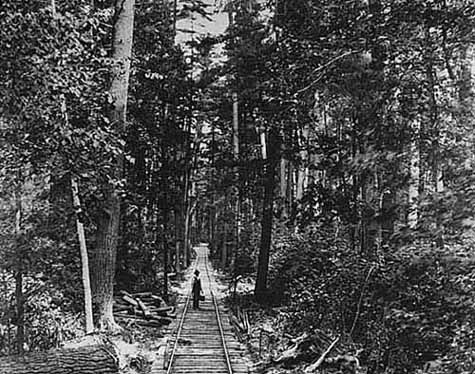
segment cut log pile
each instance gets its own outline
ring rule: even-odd
[[[117,321],[130,325],[135,324],[139,326],[158,328],[171,323],[172,319],[176,318],[175,308],[167,305],[162,298],[150,292],[131,293],[122,290],[114,299],[114,316]]]

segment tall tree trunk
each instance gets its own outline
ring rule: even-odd
[[[308,169],[307,163],[308,161],[308,148],[309,128],[308,124],[302,129],[299,142],[300,154],[300,159],[298,171],[296,199],[301,200],[303,196],[307,181]]]
[[[213,189],[212,194],[212,206],[210,210],[211,228],[211,247],[212,251],[216,254],[217,248],[217,237],[218,225],[217,220],[219,216],[219,212],[216,201],[217,193],[215,189]],[[211,126],[211,135],[212,133],[210,150],[211,154],[211,185],[214,185],[216,177],[216,166],[215,159],[216,139],[214,121]]]
[[[86,240],[82,218],[82,210],[79,195],[79,189],[77,180],[75,176],[71,176],[71,190],[73,206],[76,216],[76,224],[79,243],[82,268],[82,276],[84,299],[86,334],[92,333],[94,329],[93,320],[92,295],[90,279],[89,260],[87,249]],[[61,111],[66,123],[69,123],[69,119],[65,96],[61,94]]]
[[[198,128],[196,132],[194,141],[192,142],[188,140],[187,143],[186,148],[188,164],[185,171],[184,196],[183,208],[184,216],[184,235],[183,242],[185,267],[190,266],[191,252],[190,240],[191,236],[191,229],[193,221],[192,215],[197,203],[196,198],[192,203],[192,199],[196,194],[196,185],[193,179],[193,174],[196,169],[198,160],[198,154],[200,146],[200,128]],[[190,135],[191,129],[191,119],[187,127],[186,133]]]
[[[185,214],[184,240],[185,266],[189,266],[191,258],[191,231],[193,216],[195,210],[197,205],[197,200],[192,201],[194,202],[189,201],[187,211]]]
[[[413,137],[410,143],[409,156],[409,164],[410,178],[408,192],[409,207],[408,216],[408,226],[412,229],[416,229],[418,222],[419,208],[418,204],[420,187],[420,179],[421,175],[420,170],[420,164],[421,160],[420,155],[420,136],[421,124],[420,119],[415,119],[412,126],[413,130]]]
[[[209,210],[209,238],[211,250],[214,256],[216,249],[216,222],[217,210],[215,204],[216,201],[215,194],[213,191],[212,200],[212,205],[210,209]]]
[[[164,275],[163,284],[163,289],[164,289],[163,293],[165,301],[168,301],[168,265],[169,261],[168,250],[167,229],[168,211],[168,206],[165,206],[162,213],[162,238],[163,260]]]
[[[383,191],[381,198],[381,204],[380,208],[381,216],[381,245],[387,245],[389,242],[394,232],[394,193],[388,189],[387,191]]]
[[[222,269],[226,269],[227,263],[227,250],[228,230],[228,226],[226,222],[223,225],[223,237],[222,246],[221,261],[221,265]]]
[[[287,167],[287,199],[288,213],[291,218],[294,214],[294,208],[295,185],[296,185],[294,175],[294,164],[289,159]]]
[[[24,262],[21,235],[22,209],[21,186],[20,182],[21,178],[19,175],[15,195],[16,214],[15,217],[15,234],[17,242],[16,264],[15,275],[15,289],[16,311],[16,341],[17,351],[21,356],[24,352],[25,332],[24,303],[23,282]]]
[[[18,263],[15,276],[15,288],[16,310],[16,339],[17,353],[21,355],[24,353],[25,331],[24,305],[23,282],[23,259],[17,259]]]
[[[256,299],[264,301],[267,289],[267,281],[269,261],[269,256],[272,238],[273,216],[274,191],[276,183],[275,177],[276,157],[276,142],[275,135],[272,129],[269,133],[269,152],[266,165],[263,208],[263,212],[261,224],[261,237],[258,261],[256,285],[254,291]]]
[[[237,280],[237,274],[236,261],[240,245],[241,227],[241,203],[239,167],[240,152],[239,131],[239,104],[237,92],[233,92],[232,96],[233,104],[233,154],[236,165],[234,169],[235,184],[234,189],[235,187],[235,243],[232,262],[233,270],[233,276],[236,282]],[[236,283],[235,287],[236,290]]]
[[[473,78],[475,75],[475,44],[471,43],[464,48],[463,52],[462,61],[462,65],[458,83],[458,93],[460,102],[465,105],[465,112],[467,109],[471,109],[471,104],[473,100],[472,94],[473,88]]]
[[[179,208],[175,208],[174,214],[175,218],[175,269],[177,273],[180,273],[181,269],[180,259],[181,255],[180,245],[181,233],[181,225],[183,221],[181,218],[181,211]]]
[[[236,198],[238,201],[240,197],[239,194],[239,166],[238,166],[240,150],[239,137],[239,105],[238,96],[235,92],[232,94],[233,106],[233,154],[234,160],[236,164],[234,171],[236,183]],[[236,230],[238,234],[240,229],[239,223],[240,217],[239,204],[236,204]],[[265,152],[263,147],[261,152]]]
[[[121,203],[120,194],[116,186],[108,185],[106,191],[106,196],[103,211],[98,221],[96,249],[92,263],[94,270],[93,286],[94,299],[97,304],[99,329],[104,330],[113,330],[118,328],[114,320],[112,311],[113,301],[113,292],[120,218],[120,207]],[[116,17],[113,34],[113,50],[112,59],[116,63],[111,84],[110,93],[113,100],[113,107],[110,114],[111,122],[115,127],[117,136],[123,137],[125,133],[128,91],[130,71],[130,65],[133,37],[134,15],[135,0],[117,0],[115,5]],[[119,154],[113,172],[117,182],[123,178],[123,154]]]
[[[431,149],[432,163],[431,168],[433,184],[433,190],[437,193],[441,183],[442,183],[442,169],[440,153],[440,144],[441,142],[440,135],[439,112],[437,100],[437,76],[436,67],[434,67],[434,61],[435,57],[433,51],[433,42],[431,32],[429,25],[426,25],[425,34],[427,46],[427,50],[425,55],[426,63],[426,77],[428,82],[430,110],[431,130]],[[436,213],[435,230],[435,242],[439,248],[443,248],[444,244],[444,226],[439,213]]]
[[[288,169],[289,161],[285,157],[285,150],[282,145],[280,162],[279,179],[279,195],[281,207],[281,212],[282,218],[286,219],[289,215],[288,198],[288,190],[290,181],[289,180]]]
[[[267,149],[266,136],[266,132],[265,128],[261,128],[259,133],[261,146],[261,155],[263,160],[266,160],[267,158]]]
[[[185,215],[184,229],[183,242],[184,260],[184,264],[185,268],[189,266],[190,261],[189,244],[189,228],[190,216],[188,212]]]
[[[184,177],[184,193],[182,214],[184,230],[183,228],[183,245],[184,266],[186,269],[189,265],[190,259],[189,259],[188,236],[189,217],[190,193],[190,175],[189,168],[187,165]]]
[[[90,281],[90,277],[89,264],[86,241],[83,223],[82,220],[82,212],[79,194],[78,182],[74,176],[71,179],[71,185],[73,200],[73,204],[76,215],[76,222],[78,238],[80,246],[81,261],[82,267],[82,277],[84,296],[84,306],[86,322],[86,334],[92,333],[94,328],[93,323],[92,297]]]
[[[287,197],[288,181],[288,174],[287,170],[288,160],[286,159],[282,156],[281,158],[280,167],[280,196],[283,201],[283,205],[285,210]]]

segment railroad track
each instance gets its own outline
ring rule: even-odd
[[[222,318],[219,302],[215,294],[217,285],[208,263],[208,248],[203,246],[196,249],[197,255],[193,270],[198,269],[200,273],[202,286],[205,296],[205,301],[200,302],[200,310],[192,309],[192,297],[191,292],[186,295],[183,304],[181,316],[175,327],[175,334],[168,357],[166,368],[162,373],[171,374],[248,374],[247,366],[242,359],[242,349],[233,336],[228,321]]]

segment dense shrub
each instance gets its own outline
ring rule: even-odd
[[[464,322],[473,326],[470,316],[473,301],[475,280],[475,263],[462,251],[447,253],[422,244],[395,250],[387,248],[369,261],[369,255],[352,250],[347,241],[335,237],[334,227],[320,223],[306,228],[298,234],[281,229],[276,232],[270,275],[271,291],[279,301],[289,306],[287,315],[289,332],[294,333],[319,329],[337,331],[350,337],[365,348],[360,358],[374,373],[392,369],[399,373],[412,373],[426,363],[449,354]]]
[[[24,279],[25,285],[25,348],[29,351],[44,350],[59,346],[63,342],[83,334],[83,318],[79,312],[74,312],[71,307],[72,303],[63,292],[38,278],[27,277]],[[0,310],[0,355],[13,354],[13,343],[15,339],[16,328],[14,296],[14,288],[11,276],[4,271],[1,275],[3,287],[0,291],[0,300],[2,300],[2,306]]]

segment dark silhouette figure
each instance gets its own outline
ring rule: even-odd
[[[197,270],[195,270],[193,280],[192,292],[193,300],[193,308],[195,309],[199,309],[199,303],[201,295],[202,289],[201,285],[201,281],[199,277],[200,272]]]

